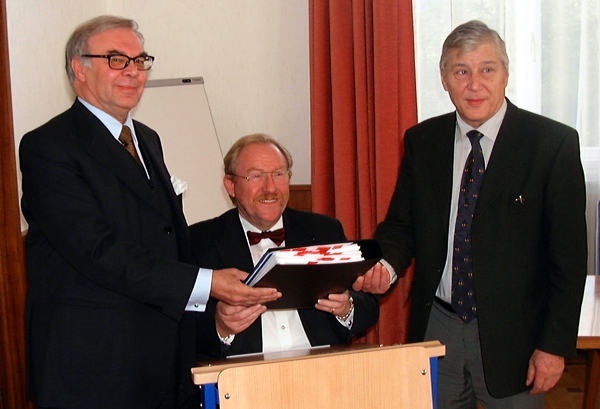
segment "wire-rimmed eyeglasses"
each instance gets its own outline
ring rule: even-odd
[[[124,70],[129,64],[132,60],[137,69],[141,71],[147,71],[152,67],[155,57],[150,55],[142,54],[138,56],[134,57],[130,57],[126,55],[122,54],[109,54],[105,55],[89,54],[85,54],[80,57],[91,58],[103,58],[107,59],[110,68],[116,70]]]
[[[279,169],[281,170],[270,171],[272,172],[258,171],[259,170],[249,172],[246,176],[230,173],[229,172],[229,176],[233,176],[238,177],[244,179],[249,183],[253,184],[257,184],[265,182],[268,176],[270,175],[274,183],[285,183],[289,182],[292,172],[288,169]]]

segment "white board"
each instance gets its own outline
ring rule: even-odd
[[[140,102],[133,113],[133,118],[147,125],[157,131],[161,139],[166,163],[171,175],[188,183],[188,188],[183,194],[184,210],[188,224],[217,216],[233,206],[222,184],[223,170],[223,155],[215,129],[202,77],[149,80]]]

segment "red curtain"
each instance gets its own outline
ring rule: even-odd
[[[372,237],[377,224],[384,218],[394,187],[403,150],[403,132],[417,121],[416,104],[412,8],[411,0],[309,0],[311,99],[312,187],[313,211],[337,217],[343,223],[347,236],[351,239]],[[399,285],[383,299],[379,324],[369,332],[363,341],[387,345],[405,341],[408,309],[407,295],[412,275],[411,270],[400,281]]]

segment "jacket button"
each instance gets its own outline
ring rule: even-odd
[[[172,233],[172,227],[170,226],[165,226],[163,229],[166,234],[169,235]]]

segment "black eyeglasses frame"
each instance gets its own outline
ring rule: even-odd
[[[83,58],[102,58],[106,59],[109,66],[109,68],[116,70],[122,70],[126,69],[129,65],[132,60],[139,71],[147,71],[151,69],[155,58],[154,56],[151,56],[144,53],[134,57],[130,57],[123,54],[116,53],[114,54],[106,54],[102,55],[98,54],[84,54],[80,56]],[[115,68],[114,56],[115,57],[126,59],[126,61],[121,68],[119,63]],[[148,60],[150,65],[147,68]]]

